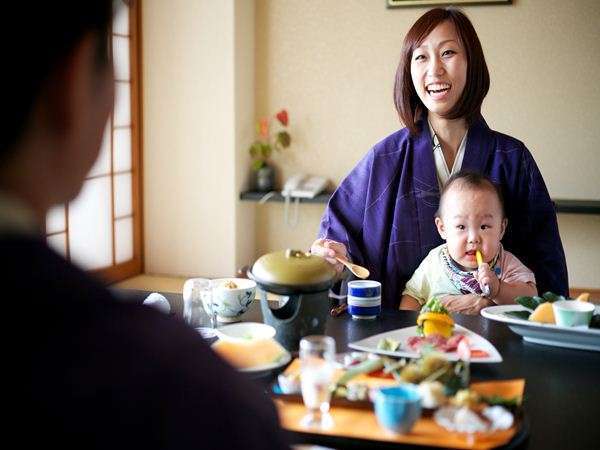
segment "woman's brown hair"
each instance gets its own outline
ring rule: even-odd
[[[453,23],[466,54],[467,66],[466,84],[458,101],[444,117],[449,119],[466,118],[468,125],[480,116],[481,105],[489,89],[489,74],[480,41],[471,22],[463,12],[453,7],[437,8],[430,10],[418,19],[408,32],[404,40],[399,64],[396,73],[394,92],[394,102],[401,121],[414,135],[418,132],[416,124],[426,110],[416,91],[411,78],[411,60],[413,52],[438,25],[445,21]]]

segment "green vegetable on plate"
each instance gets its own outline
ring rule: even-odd
[[[377,349],[387,351],[395,351],[399,349],[400,347],[400,342],[390,338],[384,338],[379,341],[377,345]]]

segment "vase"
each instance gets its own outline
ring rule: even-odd
[[[255,187],[257,191],[264,192],[272,191],[274,188],[274,180],[275,170],[270,166],[266,165],[261,168],[255,172]]]

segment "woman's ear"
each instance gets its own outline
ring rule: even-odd
[[[438,232],[442,238],[442,239],[446,240],[446,233],[443,221],[441,218],[442,217],[436,217],[435,219],[435,223]]]

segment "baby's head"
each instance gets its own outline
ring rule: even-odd
[[[436,215],[435,222],[439,233],[447,243],[450,256],[460,265],[467,269],[477,269],[475,250],[480,249],[484,262],[491,262],[499,251],[500,242],[505,232],[507,221],[505,217],[503,201],[500,191],[486,176],[472,172],[462,171],[450,177],[442,190],[439,207]]]

